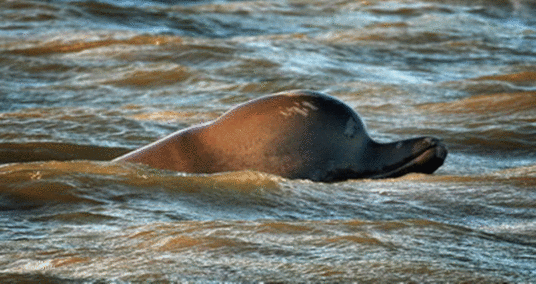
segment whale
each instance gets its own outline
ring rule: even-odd
[[[114,159],[113,162],[124,162],[141,164],[159,169],[188,173],[201,173],[205,174],[247,170],[269,173],[290,179],[306,179],[318,182],[333,182],[366,178],[373,179],[398,177],[412,172],[430,174],[437,170],[444,162],[447,156],[447,148],[439,139],[432,137],[419,137],[386,143],[380,143],[370,137],[360,116],[349,106],[337,98],[320,92],[305,90],[295,90],[260,97],[238,105],[212,121],[182,129],[154,142]]]

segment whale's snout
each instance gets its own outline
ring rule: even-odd
[[[439,139],[431,137],[425,137],[416,142],[413,147],[413,151],[414,158],[407,164],[412,166],[412,171],[417,172],[428,173],[432,173],[440,167],[444,162],[447,156],[448,151],[445,145]]]
[[[448,152],[446,147],[439,139],[431,137],[420,137],[382,145],[381,152],[385,154],[383,157],[386,161],[387,166],[381,169],[380,174],[373,175],[374,178],[397,177],[412,172],[431,174],[444,164]]]

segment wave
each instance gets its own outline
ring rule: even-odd
[[[79,284],[91,282],[90,279],[81,279],[64,277],[49,275],[38,273],[33,273],[0,273],[0,281],[3,283],[26,283],[30,284],[51,283],[81,283]]]
[[[416,181],[422,183],[462,183],[469,184],[473,183],[477,184],[486,183],[493,183],[505,185],[511,185],[517,188],[529,189],[536,187],[536,165],[529,165],[527,166],[522,166],[511,168],[504,170],[498,170],[485,173],[466,175],[459,175],[445,174],[435,175],[413,174],[409,174],[393,180],[395,182],[412,182]]]
[[[109,34],[105,36],[99,36],[91,32],[89,33],[74,33],[69,36],[64,34],[62,35],[61,39],[54,40],[50,40],[43,42],[36,41],[28,47],[21,48],[17,47],[17,42],[12,42],[7,47],[7,53],[19,55],[32,56],[42,56],[54,53],[68,53],[81,52],[86,50],[119,45],[160,45],[172,43],[181,43],[181,38],[170,36],[148,35],[138,35],[123,39],[118,39]]]
[[[92,145],[84,145],[53,142],[32,142],[30,143],[0,143],[0,164],[11,163],[31,162],[38,161],[50,161],[85,160],[106,161],[125,154],[130,151],[130,149],[114,147],[104,147]]]
[[[517,92],[480,94],[447,102],[427,103],[416,106],[427,115],[434,115],[442,130],[436,129],[437,133],[451,144],[452,148],[462,152],[488,154],[492,153],[506,155],[510,154],[534,156],[535,152],[536,142],[533,138],[536,133],[536,129],[532,126],[536,121],[534,114],[536,103],[536,92],[532,91]],[[512,78],[509,76],[502,76],[499,78]],[[516,74],[513,78],[521,78]]]
[[[484,76],[473,79],[475,81],[500,81],[514,83],[518,85],[526,85],[533,86],[536,81],[536,72],[530,71],[526,71],[522,72],[509,74],[498,75]]]
[[[33,208],[49,204],[70,204],[75,203],[99,205],[120,202],[132,202],[136,200],[177,198],[175,206],[183,205],[198,210],[212,204],[212,209],[232,212],[236,210],[259,212],[267,212],[277,208],[273,213],[291,216],[295,214],[330,215],[337,211],[343,216],[348,213],[344,204],[364,192],[345,192],[345,186],[358,187],[365,191],[383,191],[389,188],[397,191],[409,184],[428,184],[431,188],[444,186],[450,183],[480,184],[491,183],[515,186],[517,188],[530,188],[536,186],[536,166],[524,166],[478,175],[441,175],[409,174],[399,178],[379,180],[352,180],[325,188],[322,184],[299,180],[289,181],[280,177],[260,172],[244,171],[210,174],[185,174],[158,170],[139,165],[107,162],[77,161],[64,162],[52,161],[49,162],[17,163],[0,166],[0,192],[3,202],[0,207],[4,210]],[[90,212],[89,216],[75,216],[86,218],[100,218],[105,216]],[[346,201],[333,199],[333,195],[342,195]],[[53,218],[66,219],[71,215],[60,215]],[[209,210],[202,214],[216,214]],[[182,204],[181,199],[189,201]]]
[[[109,221],[118,219],[118,218],[106,214],[102,214],[87,212],[59,212],[61,213],[54,214],[42,215],[31,218],[30,217],[30,221],[35,222],[59,222],[73,224],[81,225],[96,224],[101,224]]]
[[[528,112],[533,112],[536,108],[536,91],[529,91],[527,92],[503,93],[477,95],[450,102],[425,104],[418,106],[422,109],[435,112],[456,114],[457,113],[463,113],[465,114],[472,113],[480,115],[484,114],[495,115],[494,113],[509,114]],[[510,76],[504,76],[504,78],[513,78]],[[521,77],[523,81],[527,77]],[[531,75],[532,76],[536,75],[536,73]],[[518,78],[516,75],[514,78]]]
[[[247,171],[213,174],[181,174],[174,172],[162,171],[138,165],[130,164],[104,162],[76,161],[64,162],[53,161],[49,162],[17,163],[0,166],[0,193],[3,202],[0,206],[0,210],[17,209],[24,209],[42,206],[47,204],[76,203],[101,204],[109,202],[115,202],[130,198],[145,198],[148,193],[147,189],[158,190],[152,194],[193,194],[201,200],[223,201],[236,198],[235,194],[240,194],[239,202],[248,203],[249,198],[253,198],[257,195],[279,190],[279,183],[285,179],[263,173]]]
[[[314,282],[320,280],[328,282],[346,283],[358,280],[371,283],[384,282],[425,282],[430,280],[483,283],[502,283],[509,279],[500,275],[475,273],[467,268],[475,265],[467,255],[478,255],[480,262],[504,262],[514,273],[525,272],[522,265],[507,258],[517,254],[529,255],[534,251],[529,248],[512,245],[479,231],[421,219],[390,221],[333,220],[321,222],[309,221],[257,221],[159,222],[138,226],[130,226],[118,231],[73,232],[65,235],[54,235],[54,241],[62,241],[63,246],[43,247],[43,240],[27,241],[23,244],[37,252],[30,251],[21,256],[20,249],[11,242],[7,243],[5,274],[0,274],[0,279],[10,281],[17,280],[37,283],[37,279],[61,283],[62,278],[49,276],[33,276],[29,274],[60,275],[73,281],[100,282],[100,277],[111,278],[110,274],[120,275],[120,280],[136,282],[169,281],[217,282],[221,279],[234,282],[265,281],[284,282],[290,279],[294,282]],[[489,247],[499,247],[501,251],[490,251]],[[178,269],[182,272],[177,275],[171,274]],[[411,249],[416,245],[420,246],[418,250]]]
[[[139,70],[128,72],[118,72],[123,73],[122,78],[107,80],[103,83],[119,86],[144,87],[150,88],[165,85],[176,84],[188,80],[193,74],[189,69],[183,66],[175,66],[166,70]]]

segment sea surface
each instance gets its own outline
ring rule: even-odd
[[[299,283],[536,283],[536,2],[531,0],[423,0],[419,1],[273,0],[230,1],[0,0],[0,283],[137,283],[144,282],[245,283],[268,282]],[[441,138],[450,150],[445,164],[433,175],[413,174],[393,179],[318,183],[305,180],[290,180],[264,173],[248,171],[213,174],[188,174],[157,170],[142,166],[108,162],[114,158],[185,127],[215,119],[235,105],[268,94],[295,89],[322,91],[343,100],[360,114],[372,138],[384,142],[426,135]]]

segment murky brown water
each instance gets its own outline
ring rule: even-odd
[[[177,1],[0,1],[0,260],[0,282],[300,282],[482,282],[536,282],[536,20],[536,4],[532,1]],[[286,179],[257,172],[240,172],[211,175],[187,175],[107,162],[111,159],[179,129],[216,118],[232,106],[263,95],[291,89],[310,89],[325,92],[344,100],[361,115],[374,139],[387,141],[424,135],[441,137],[450,150],[446,163],[433,175],[414,174],[395,179],[379,180],[356,180],[332,184]]]

